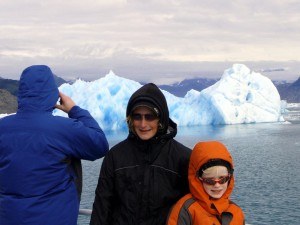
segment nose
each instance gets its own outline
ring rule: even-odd
[[[217,187],[221,186],[222,185],[218,182],[217,182],[212,186]]]
[[[144,116],[143,116],[140,121],[140,125],[143,127],[147,125],[147,121],[146,121]]]

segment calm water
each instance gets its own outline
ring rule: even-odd
[[[176,139],[193,149],[195,142],[209,140],[219,140],[226,144],[234,159],[236,184],[232,198],[244,211],[246,218],[246,223],[253,225],[289,225],[300,224],[300,126],[299,117],[293,119],[291,124],[281,123],[271,123],[218,126],[202,126],[189,128],[179,127]],[[94,197],[94,193],[97,182],[102,160],[98,160],[94,162],[83,161],[84,183],[81,208],[91,209]],[[127,136],[127,133],[121,132],[106,133],[111,147]],[[78,224],[84,225],[89,223],[89,216],[79,215]]]
[[[247,224],[256,225],[296,225],[300,224],[300,103],[289,107],[290,112],[284,117],[292,123],[270,123],[217,126],[179,127],[176,139],[192,149],[197,141],[214,140],[218,140],[223,142],[229,149],[234,159],[236,183],[232,198],[243,210],[245,214]],[[102,159],[93,162],[83,161],[83,176],[84,174],[82,199],[80,208],[88,209],[92,209],[94,194],[99,174]],[[126,132],[111,132],[106,134],[111,147],[128,136]],[[78,225],[85,225],[89,223],[90,216],[79,215],[78,221]]]

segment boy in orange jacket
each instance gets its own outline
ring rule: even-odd
[[[196,144],[192,152],[189,164],[189,174],[188,174],[190,193],[181,198],[172,209],[168,217],[167,225],[186,225],[190,224],[197,225],[241,225],[245,224],[243,210],[229,199],[230,196],[234,187],[233,164],[232,158],[226,147],[222,143],[215,141],[210,141],[208,142],[200,142]]]

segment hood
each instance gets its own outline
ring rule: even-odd
[[[169,124],[169,112],[166,99],[164,95],[161,91],[156,85],[152,83],[148,83],[140,88],[135,92],[133,93],[128,102],[127,107],[126,113],[126,117],[128,117],[136,105],[140,102],[146,103],[148,105],[153,105],[158,109],[158,113],[160,121],[164,128],[160,131],[163,135],[167,132]]]
[[[209,160],[214,159],[221,159],[227,161],[230,165],[233,171],[233,163],[232,158],[226,147],[222,143],[215,141],[210,141],[208,142],[200,142],[196,144],[192,152],[189,165],[188,177],[190,190],[192,195],[196,198],[200,205],[207,211],[214,215],[219,215],[226,210],[229,206],[229,198],[231,194],[234,187],[234,178],[233,173],[229,183],[226,191],[220,199],[211,199],[204,189],[201,182],[198,178],[197,173],[201,166],[208,162]]]
[[[59,91],[54,79],[52,72],[48,66],[42,65],[36,65],[26,68],[22,73],[20,79],[18,95],[18,111],[52,111],[59,97]]]

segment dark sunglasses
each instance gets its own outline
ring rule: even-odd
[[[132,119],[136,121],[140,121],[144,119],[145,120],[150,122],[156,120],[154,119],[158,119],[158,117],[156,115],[152,114],[142,114],[134,113],[136,114],[132,114]]]
[[[221,184],[225,184],[228,180],[229,181],[231,176],[229,174],[228,176],[222,177],[216,180],[211,178],[207,178],[199,177],[200,180],[204,183],[210,185],[215,185],[217,183]]]

